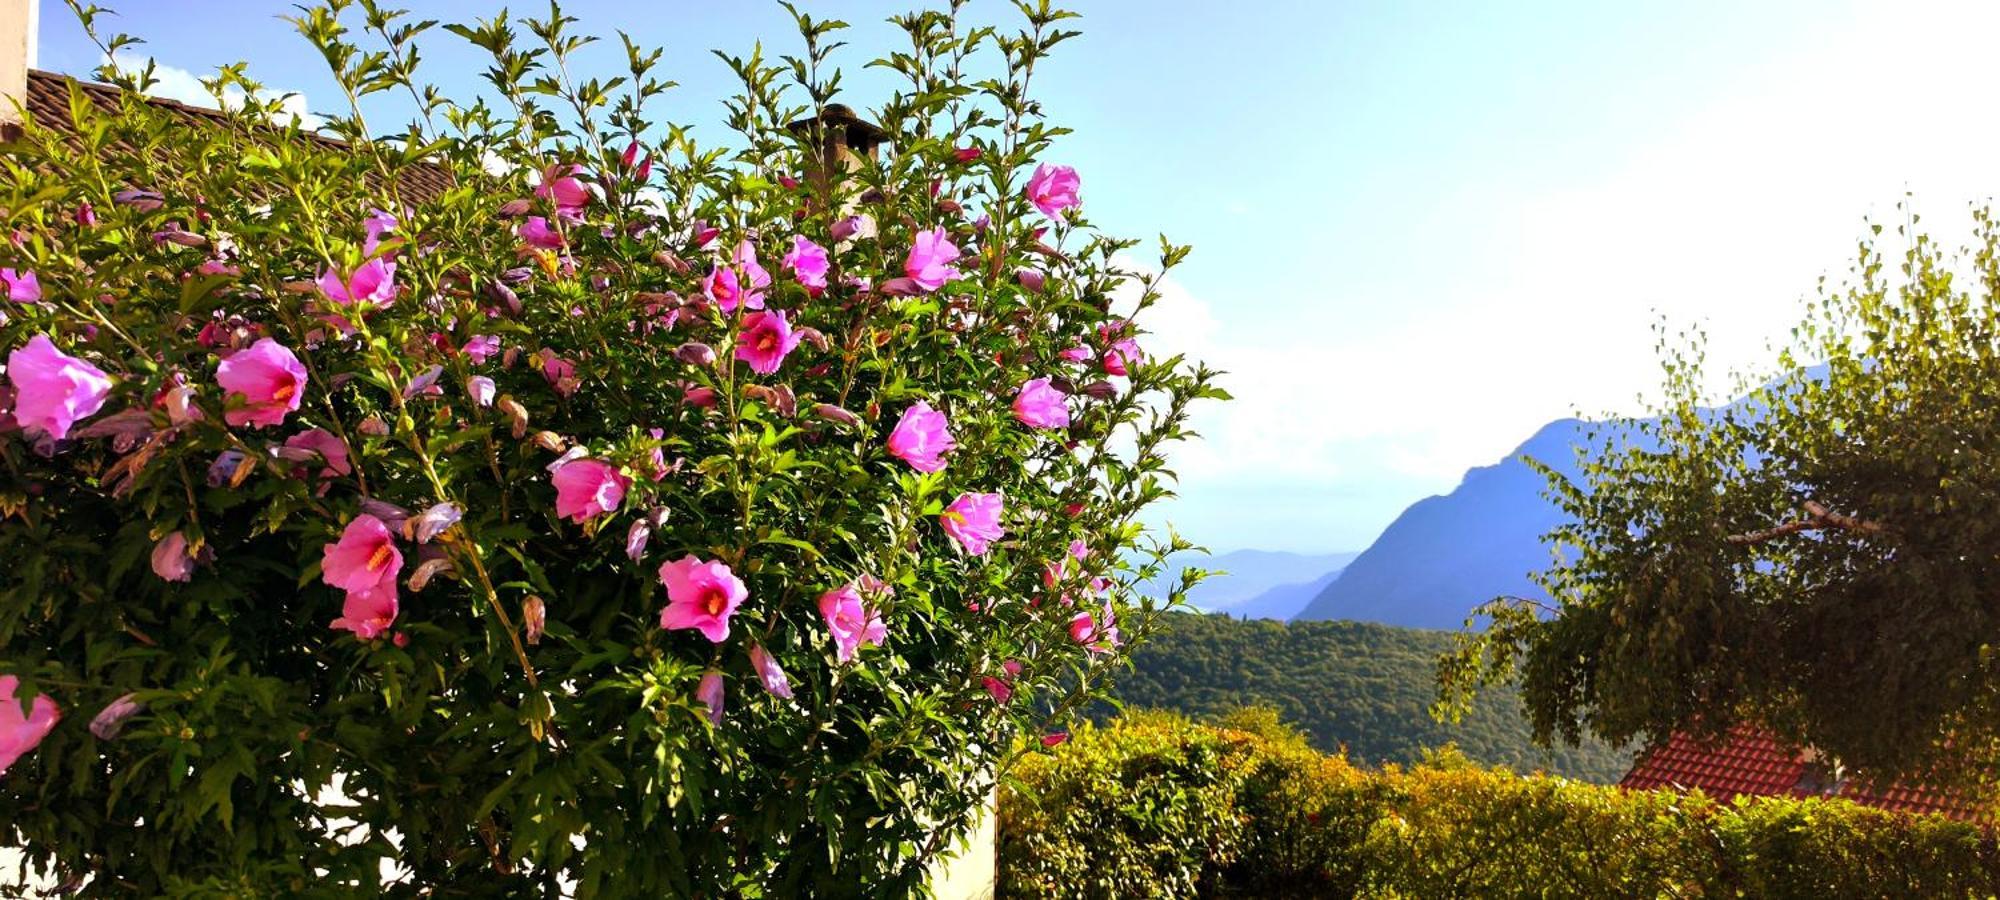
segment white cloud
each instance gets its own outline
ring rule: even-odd
[[[149,92],[151,96],[173,100],[192,106],[216,108],[217,98],[202,82],[200,77],[191,71],[150,60],[154,66],[152,74],[155,81]],[[311,113],[304,93],[266,88],[258,92],[257,99],[262,102],[277,100],[280,105],[274,120],[287,124],[295,119],[307,130],[317,130],[325,124],[324,117]],[[120,54],[113,61],[120,71],[137,73],[149,62],[149,58],[131,54]],[[221,97],[222,109],[240,109],[248,95],[242,89],[231,86],[225,89]]]

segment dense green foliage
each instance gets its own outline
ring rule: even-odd
[[[1165,617],[1167,637],[1133,653],[1134,670],[1118,676],[1113,692],[1127,707],[1169,709],[1202,718],[1253,705],[1270,705],[1326,753],[1345,749],[1349,758],[1370,763],[1418,761],[1426,750],[1454,744],[1472,760],[1524,772],[1539,770],[1591,781],[1611,783],[1627,772],[1632,756],[1595,741],[1576,747],[1541,748],[1534,743],[1515,692],[1504,686],[1479,697],[1471,712],[1455,723],[1439,721],[1428,712],[1436,694],[1436,659],[1451,648],[1451,634],[1348,621],[1277,622],[1175,612]]]
[[[1815,746],[1863,773],[1928,777],[1976,773],[2000,759],[2000,509],[2000,228],[1989,211],[1976,208],[1967,249],[1954,250],[1917,231],[1915,219],[1895,230],[1903,252],[1883,249],[1880,227],[1860,245],[1859,261],[1845,283],[1824,283],[1776,364],[1778,376],[1728,408],[1704,410],[1701,338],[1662,342],[1667,376],[1659,418],[1610,423],[1592,443],[1579,480],[1549,473],[1555,499],[1573,522],[1552,533],[1564,560],[1540,579],[1555,609],[1502,603],[1492,609],[1497,624],[1444,669],[1455,687],[1518,674],[1538,736],[1568,738],[1590,733],[1614,742],[1657,737],[1678,729],[1719,734],[1744,717],[1764,723],[1795,744]]]
[[[33,867],[92,896],[894,896],[920,891],[926,865],[964,831],[1023,736],[1089,698],[1151,617],[1119,584],[1153,575],[1118,564],[1154,543],[1135,518],[1172,485],[1164,461],[1209,373],[1135,347],[1157,284],[1111,263],[1136,244],[1094,230],[1074,193],[1035,171],[1059,133],[1027,90],[1036,62],[1071,34],[1047,3],[1021,5],[1007,30],[961,22],[957,5],[895,18],[909,40],[873,61],[897,80],[869,113],[892,137],[876,154],[836,158],[827,122],[842,24],[798,16],[792,57],[724,56],[742,91],[725,101],[731,143],[709,147],[646,111],[667,89],[658,52],[594,42],[562,13],[435,27],[371,3],[329,2],[296,10],[302,50],[323,55],[352,106],[330,120],[337,144],[276,125],[257,85],[229,66],[209,86],[232,111],[203,123],[140,98],[142,72],[113,107],[76,94],[73,128],[33,120],[0,167],[0,266],[13,294],[0,320],[9,378],[0,430],[0,676],[65,713],[58,722],[1,715],[0,845],[22,849]],[[419,42],[464,39],[492,56],[482,91],[447,97],[417,79]],[[927,405],[955,439],[890,437]],[[425,195],[409,189],[441,167],[451,186]],[[1035,421],[1018,409],[1029,383],[1039,384]],[[1163,242],[1161,272],[1186,252]]]
[[[1746,897],[1769,898],[1985,897],[2000,889],[2000,848],[1983,828],[1938,817],[1895,814],[1836,800],[1744,799],[1728,805],[1668,791],[1638,792],[1474,766],[1456,754],[1440,754],[1415,767],[1369,771],[1318,753],[1267,716],[1243,715],[1215,728],[1167,714],[1149,713],[1078,731],[1068,743],[1019,767],[1001,802],[1001,896],[1117,898],[1216,896],[1269,897]]]

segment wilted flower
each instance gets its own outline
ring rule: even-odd
[[[466,393],[479,407],[487,407],[493,405],[496,388],[493,379],[485,376],[472,376],[467,379],[466,386]]]
[[[150,559],[152,571],[159,577],[170,582],[188,582],[195,567],[195,557],[190,553],[186,536],[178,530],[161,538],[154,547]]]
[[[813,407],[814,414],[820,418],[833,422],[845,425],[857,425],[860,420],[853,412],[832,404],[820,403]]]
[[[435,504],[409,520],[406,526],[406,536],[417,543],[425,544],[460,521],[464,511],[455,503],[443,502]]]
[[[524,623],[524,639],[530,645],[538,645],[545,631],[546,608],[543,599],[537,595],[531,595],[522,602],[522,616]]]

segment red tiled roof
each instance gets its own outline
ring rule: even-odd
[[[93,103],[106,112],[117,109],[123,90],[113,85],[84,81],[48,71],[30,69],[28,73],[27,93],[23,106],[36,123],[45,128],[61,132],[74,132],[77,127],[70,114],[70,89],[73,84]],[[419,164],[403,169],[397,181],[403,198],[416,203],[433,198],[452,187],[453,181],[449,171],[441,166]],[[194,124],[218,126],[229,122],[226,114],[216,109],[185,104],[169,99],[149,97],[147,102]],[[346,151],[350,147],[344,141],[309,132],[300,135],[303,140],[331,151]]]
[[[1724,803],[1738,796],[1835,797],[1871,807],[1911,813],[1936,813],[1960,820],[1990,822],[1995,818],[1992,806],[1958,791],[1898,784],[1882,790],[1847,779],[1833,779],[1816,770],[1808,753],[1781,745],[1769,732],[1751,724],[1739,724],[1719,743],[1709,746],[1678,732],[1665,743],[1641,755],[1619,786],[1634,789],[1698,789]]]

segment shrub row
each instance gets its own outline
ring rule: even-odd
[[[1641,792],[1476,767],[1448,748],[1412,767],[1369,771],[1315,751],[1267,710],[1250,710],[1209,727],[1172,713],[1131,714],[1103,728],[1081,728],[1057,750],[1022,762],[1001,801],[1001,896],[1510,897],[1779,897],[1990,896],[2000,889],[2000,850],[1987,829],[1939,817],[1890,813],[1834,799],[1743,798],[1729,804],[1669,791]]]

